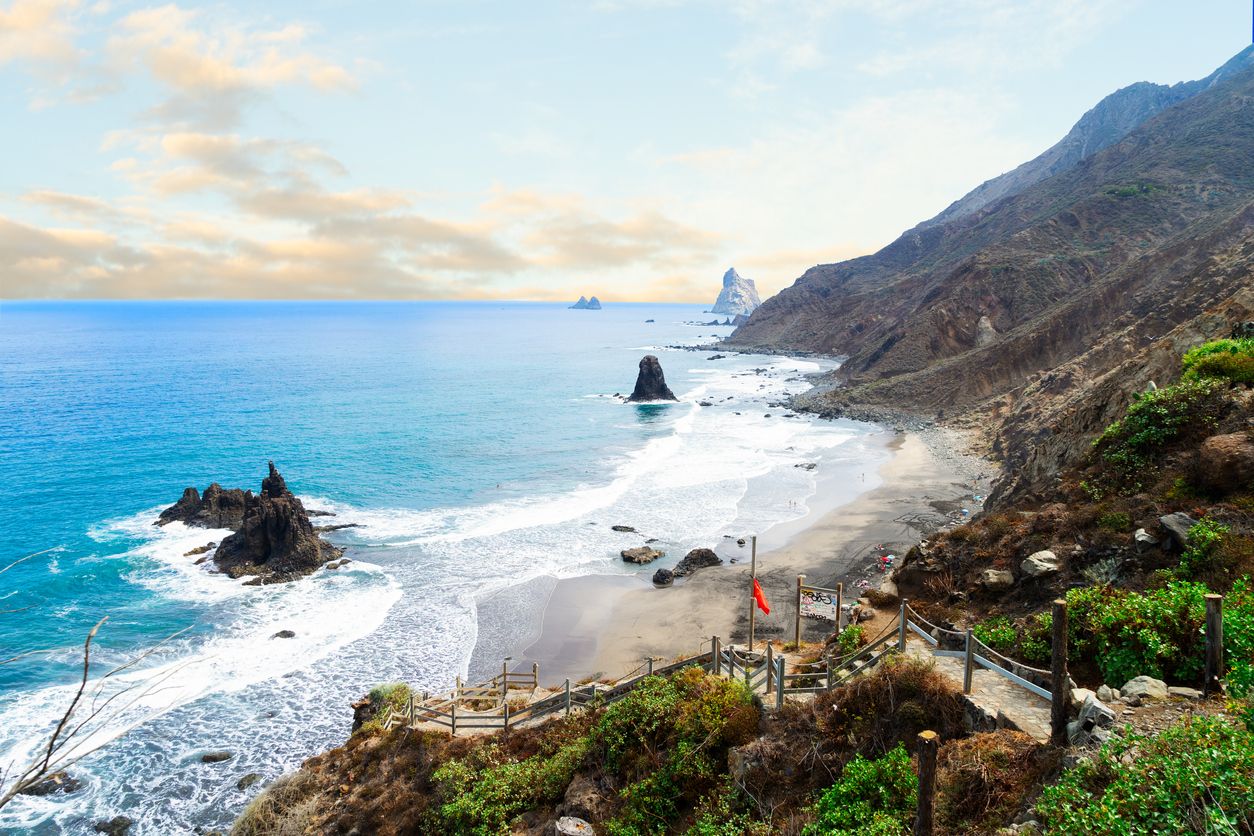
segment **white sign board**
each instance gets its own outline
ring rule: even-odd
[[[838,623],[839,607],[835,590],[802,586],[801,591],[801,601],[800,614],[804,617],[819,619]]]

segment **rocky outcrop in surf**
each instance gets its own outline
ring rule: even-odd
[[[594,295],[589,299],[581,295],[577,302],[568,307],[568,309],[583,310],[601,310],[602,306],[598,298]]]
[[[736,315],[749,315],[762,304],[753,281],[742,277],[733,267],[727,270],[722,281],[722,288],[712,309],[713,313]]]
[[[163,511],[154,524],[162,526],[178,521],[194,527],[236,529],[241,524],[245,509],[245,492],[240,489],[223,490],[216,481],[206,488],[203,495],[194,487],[187,487],[178,502]]]
[[[187,488],[178,503],[162,512],[156,524],[162,525],[178,520],[190,525],[236,529],[234,533],[224,539],[212,556],[217,568],[232,578],[251,576],[250,584],[265,584],[291,581],[308,574],[341,555],[342,551],[318,537],[300,500],[288,489],[282,476],[270,461],[268,475],[263,479],[260,495],[238,489],[224,490],[214,482],[201,497],[195,488]]]
[[[641,402],[665,400],[676,401],[678,400],[666,383],[660,362],[655,355],[647,355],[640,361],[638,375],[634,390],[627,400],[631,402]]]

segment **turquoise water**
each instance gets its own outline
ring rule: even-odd
[[[234,789],[238,776],[255,771],[270,779],[345,736],[351,701],[378,680],[403,679],[428,688],[444,687],[458,674],[475,676],[477,660],[513,653],[520,629],[480,626],[475,602],[505,586],[530,580],[629,571],[616,556],[624,544],[608,525],[624,522],[658,534],[672,555],[715,542],[727,531],[758,532],[804,513],[816,475],[793,465],[810,460],[855,471],[878,455],[858,425],[789,417],[769,402],[807,387],[800,375],[821,369],[815,361],[733,355],[721,360],[665,346],[704,342],[731,329],[686,324],[713,318],[694,305],[613,305],[600,312],[568,311],[563,305],[512,303],[5,303],[0,309],[0,566],[30,552],[47,551],[0,576],[0,657],[31,653],[0,668],[0,764],[21,756],[64,705],[86,631],[103,616],[96,674],[182,629],[122,680],[135,707],[95,730],[106,747],[74,768],[88,787],[68,798],[23,800],[0,813],[0,826],[14,832],[82,832],[96,819],[122,813],[138,820],[134,833],[177,833],[225,826],[253,792]],[[276,587],[247,588],[196,565],[185,553],[225,534],[150,523],[189,484],[257,488],[271,458],[305,502],[361,527],[328,534],[355,561],[343,570]],[[611,396],[631,391],[640,356],[657,353],[680,404],[628,406]],[[237,753],[224,765],[202,765],[197,754],[213,747]],[[517,624],[534,618],[540,603],[521,600]],[[279,629],[295,630],[295,640],[270,640]]]

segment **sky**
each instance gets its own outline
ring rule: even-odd
[[[595,295],[606,301],[713,301],[728,266],[755,280],[765,297],[788,285],[811,266],[875,251],[980,183],[1044,151],[1105,94],[1139,80],[1169,83],[1203,77],[1250,42],[1250,0],[595,0],[585,3],[454,0],[162,4],[113,0],[0,0],[0,298],[521,299],[562,300]]]

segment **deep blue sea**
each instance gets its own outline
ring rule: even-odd
[[[671,556],[714,543],[728,531],[761,532],[805,514],[817,475],[795,465],[809,461],[855,473],[881,454],[863,425],[787,416],[770,402],[808,387],[802,376],[822,369],[820,361],[678,350],[666,347],[710,342],[731,328],[689,325],[714,318],[695,305],[621,304],[595,312],[529,303],[9,303],[0,304],[0,567],[29,553],[44,552],[0,575],[0,659],[29,654],[0,667],[0,767],[22,758],[59,715],[74,686],[84,634],[104,615],[91,677],[155,647],[138,665],[109,680],[130,689],[113,704],[129,708],[92,729],[105,746],[70,770],[87,785],[71,796],[20,800],[0,812],[4,832],[84,833],[99,819],[124,814],[137,821],[133,834],[193,833],[226,827],[257,789],[236,790],[238,777],[256,771],[269,780],[346,737],[350,702],[379,681],[402,679],[431,690],[449,685],[456,674],[476,676],[474,658],[502,658],[544,603],[519,599],[517,621],[481,630],[476,602],[508,586],[540,578],[652,571],[623,565],[615,522],[659,533]],[[184,554],[227,533],[151,524],[187,485],[257,488],[272,459],[305,504],[362,526],[329,534],[354,562],[284,586],[243,587]],[[627,405],[612,396],[631,391],[641,355],[658,354],[679,404]],[[226,764],[204,765],[198,755],[212,748],[236,753]],[[285,628],[297,638],[270,639]]]

